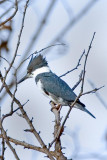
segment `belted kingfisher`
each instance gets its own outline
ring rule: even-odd
[[[77,96],[76,95],[73,91],[68,85],[68,84],[55,74],[51,71],[45,58],[40,54],[31,59],[27,68],[27,74],[17,83],[20,83],[25,80],[29,78],[35,78],[36,83],[39,88],[45,96],[49,97],[51,101],[52,101],[57,105],[66,106],[70,106],[75,100]],[[86,112],[94,118],[96,117],[90,113],[86,108],[84,104],[78,100],[77,99],[76,105],[75,103],[74,107]]]

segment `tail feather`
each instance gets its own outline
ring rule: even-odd
[[[85,106],[82,102],[79,101],[77,102],[75,107],[87,113],[91,116],[96,119],[96,118],[92,113],[87,110]]]
[[[96,119],[96,117],[90,112],[85,108],[84,107],[84,111],[94,118]]]

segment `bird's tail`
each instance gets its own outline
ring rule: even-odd
[[[87,110],[85,106],[82,102],[78,101],[75,105],[75,107],[87,113],[94,118],[96,118],[92,113]]]

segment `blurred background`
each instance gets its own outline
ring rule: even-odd
[[[87,109],[95,115],[96,119],[94,119],[87,114],[77,109],[73,109],[68,120],[67,121],[64,133],[66,134],[62,136],[62,146],[66,147],[63,151],[68,159],[79,160],[87,159],[88,160],[107,160],[107,85],[106,87],[107,81],[107,1],[105,0],[56,0],[30,0],[25,18],[24,27],[17,56],[13,66],[17,68],[21,62],[31,54],[53,44],[67,44],[65,45],[57,45],[43,51],[42,53],[46,58],[51,69],[55,73],[59,76],[72,69],[76,66],[79,59],[84,49],[87,51],[94,32],[96,33],[88,59],[87,64],[84,88],[84,92],[94,89],[91,84],[92,82],[97,87],[105,85],[105,87],[98,91],[97,94],[90,94],[81,97],[81,101],[86,105]],[[54,120],[54,116],[50,109],[49,100],[40,93],[33,78],[25,81],[18,86],[16,96],[23,105],[29,98],[29,102],[24,107],[30,118],[34,117],[33,123],[38,132],[41,131],[41,136],[46,144],[47,144],[53,140],[53,132],[54,124],[52,121]],[[24,8],[26,1],[24,0],[18,0],[18,11],[11,21],[0,27],[0,56],[5,57],[10,63],[13,56],[17,45],[18,37],[21,27]],[[8,135],[14,138],[34,144],[39,145],[32,134],[23,131],[28,128],[26,121],[15,113],[4,121],[3,125]],[[44,154],[34,151],[26,149],[22,147],[13,145],[21,159],[32,160],[44,160]],[[0,3],[0,24],[2,22],[13,14],[15,9],[14,4],[14,0],[10,0]],[[61,78],[68,83],[71,88],[75,85],[83,68],[85,56],[84,56],[78,69]],[[11,98],[6,93],[4,88],[0,94],[1,114],[7,114],[10,110]],[[19,69],[17,77],[18,81],[26,73],[26,69],[30,59],[29,59],[23,63]],[[15,79],[13,75],[15,69],[11,69],[6,80],[7,84],[11,85],[11,91],[14,91],[13,81]],[[5,74],[5,69],[8,68],[8,63],[2,58],[0,58],[0,69],[3,75]],[[14,160],[14,157],[10,150],[7,148],[5,152],[5,160],[9,159]],[[67,112],[68,107],[63,107],[61,114],[63,118]],[[75,93],[78,95],[81,89],[80,85],[75,89]],[[13,108],[17,108],[16,103]],[[0,87],[2,85],[0,81]]]

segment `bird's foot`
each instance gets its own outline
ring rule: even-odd
[[[51,109],[52,112],[54,108],[55,109],[59,112],[60,111],[62,106],[60,105],[55,106],[55,104]]]
[[[52,105],[51,111],[53,111],[53,109],[58,109],[56,110],[60,111],[62,106],[60,105],[62,104],[57,105],[52,101],[50,101],[51,107]]]

